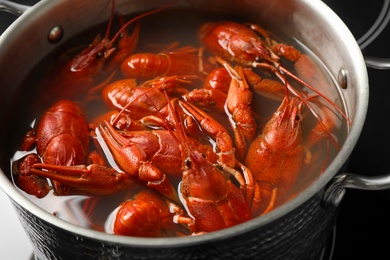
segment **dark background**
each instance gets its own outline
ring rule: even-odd
[[[333,260],[346,259],[353,259],[367,257],[374,259],[390,258],[389,238],[390,232],[390,191],[365,191],[348,189],[342,202],[336,228],[333,255]],[[370,87],[369,109],[364,129],[357,145],[351,156],[348,171],[355,173],[370,176],[382,175],[390,172],[389,153],[390,143],[390,132],[387,126],[390,112],[390,71],[384,70],[377,70],[368,68]],[[373,25],[380,13],[385,1],[328,0],[323,1],[332,8],[348,26],[357,40]],[[373,42],[362,50],[364,56],[390,57],[390,24]],[[0,34],[4,31],[11,22],[17,18],[13,14],[0,12]],[[36,0],[15,0],[14,2],[31,5],[37,2]]]
[[[371,259],[390,259],[389,247],[390,221],[389,207],[390,203],[390,191],[365,191],[348,189],[341,205],[340,212],[336,228],[336,238],[333,259],[363,259],[367,257]],[[368,113],[361,137],[351,156],[349,166],[349,172],[370,176],[384,175],[390,172],[390,165],[389,161],[390,133],[387,120],[390,113],[390,104],[389,100],[390,90],[389,80],[390,76],[390,70],[378,70],[368,68],[370,91]],[[324,1],[336,12],[349,28],[357,40],[373,25],[382,9],[384,1],[329,0]],[[390,58],[390,23],[372,43],[362,50],[364,56],[372,56]]]

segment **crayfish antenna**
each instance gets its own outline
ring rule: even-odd
[[[314,88],[309,84],[304,81],[289,71],[283,67],[282,66],[278,66],[279,70],[292,78],[301,84],[313,91],[318,95],[320,96],[334,108],[340,113],[347,122],[350,127],[352,124],[348,117],[340,107],[339,107],[332,101],[318,90]]]
[[[278,63],[275,64],[276,68],[273,66],[269,64],[265,63],[254,63],[254,67],[259,68],[265,68],[274,72],[281,81],[287,86],[289,91],[293,93],[294,95],[303,99],[302,95],[298,92],[288,83],[286,79],[282,73],[286,74],[287,75],[293,79],[314,92],[321,97],[340,113],[347,122],[349,126],[352,125],[352,124],[348,117],[340,107],[339,107],[332,101],[322,93],[318,90],[313,87],[309,84],[302,80],[285,68],[283,67]]]
[[[167,99],[168,103],[167,105],[169,109],[170,114],[170,118],[171,116],[173,122],[172,122],[175,127],[175,129],[178,133],[179,134],[178,137],[175,135],[173,135],[174,139],[176,139],[179,144],[187,144],[186,140],[185,140],[187,136],[185,133],[185,131],[180,119],[179,119],[177,114],[175,108],[172,103],[178,99],[170,100],[168,95],[165,90],[163,92]],[[168,119],[164,118],[164,121],[168,121],[166,120]],[[170,124],[167,122],[166,122],[166,124]],[[178,139],[183,139],[181,140]]]
[[[109,38],[109,34],[112,26],[113,20],[115,13],[115,0],[112,0],[111,14],[110,17],[107,27],[106,32],[104,39],[108,39]]]
[[[290,91],[294,95],[300,99],[309,109],[313,115],[317,120],[322,129],[329,138],[331,142],[337,150],[340,150],[341,148],[337,141],[327,128],[322,121],[321,117],[309,102],[308,99],[313,97],[304,97],[302,93],[293,88],[288,82],[284,75],[279,71],[272,66],[268,64],[264,63],[256,63],[258,67],[262,67],[267,69],[273,71],[276,75],[283,83],[286,87],[286,92]],[[320,92],[281,66],[279,64],[278,68],[285,73],[297,81],[315,92],[319,96],[324,99],[334,108],[341,114],[343,118],[347,121],[348,125],[351,125],[351,122],[348,117],[337,105],[324,95]]]
[[[319,125],[329,139],[330,141],[339,152],[341,148],[338,142],[329,130],[327,126],[322,122],[322,118],[321,117],[318,113],[313,107],[308,100],[309,99],[312,97],[307,98],[307,99],[303,97],[300,93],[297,93],[298,96],[307,107],[308,107],[312,114],[317,120]]]
[[[153,10],[139,15],[129,21],[121,27],[113,38],[109,45],[110,48],[112,44],[112,43],[116,41],[116,40],[126,28],[134,22],[139,20],[144,17],[157,13],[171,6],[176,2],[179,0],[175,0],[163,6]]]

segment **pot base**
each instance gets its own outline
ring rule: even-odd
[[[204,235],[197,237],[184,237],[179,240],[174,239],[156,240],[156,246],[148,247],[144,240],[137,238],[114,236],[98,232],[84,232],[82,228],[75,230],[71,229],[67,230],[48,223],[32,214],[24,208],[13,202],[21,222],[32,242],[36,259],[42,260],[54,258],[60,256],[66,259],[74,258],[81,259],[139,259],[143,258],[152,259],[224,259],[234,257],[240,259],[252,259],[257,256],[263,259],[311,259],[328,260],[333,253],[334,227],[339,209],[322,204],[319,198],[323,198],[323,190],[307,202],[283,217],[267,225],[253,229],[248,232],[218,239]],[[156,247],[157,243],[161,244]]]
[[[317,257],[312,260],[332,260],[334,251],[336,239],[336,226],[334,226],[333,229],[332,233],[331,233],[325,246]],[[34,254],[29,260],[41,260]]]

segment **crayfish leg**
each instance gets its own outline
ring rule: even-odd
[[[16,185],[21,189],[27,193],[35,196],[38,198],[42,198],[46,196],[50,192],[51,188],[46,178],[37,175],[31,172],[32,166],[36,163],[40,163],[41,161],[39,157],[35,154],[28,154],[22,158],[17,161],[13,163],[13,171],[16,177]]]
[[[264,181],[257,181],[258,185],[260,188],[260,200],[253,201],[255,202],[255,207],[251,207],[253,211],[256,216],[261,215],[263,215],[271,211],[275,207],[277,199],[278,191],[278,187],[274,184],[270,182]]]

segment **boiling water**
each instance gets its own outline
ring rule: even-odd
[[[46,197],[39,199],[22,191],[21,192],[39,206],[57,217],[77,225],[102,231],[112,233],[113,218],[120,203],[132,197],[143,187],[140,183],[136,188],[121,191],[113,195],[107,196],[72,195],[64,196],[55,196],[52,190]],[[201,23],[212,21],[216,21],[227,18],[211,13],[181,10],[177,11],[173,10],[160,13],[143,19],[141,23],[141,32],[138,52],[146,51],[152,45],[164,46],[176,42],[180,42],[180,46],[191,45],[196,47],[201,45],[196,34]],[[322,146],[311,151],[313,156],[313,163],[304,167],[292,194],[296,194],[306,187],[321,174],[322,168],[330,163],[337,154],[337,149],[326,138]],[[291,38],[277,34],[283,41],[294,46],[311,57],[317,64],[325,81],[325,89],[320,90],[328,96],[332,96],[332,100],[342,108],[343,103],[334,79],[329,74],[321,62],[303,45]],[[274,100],[253,94],[253,111],[257,114],[258,134],[261,134],[262,127],[270,118],[280,104],[282,100]],[[19,123],[22,127],[23,131],[33,125],[31,121],[40,115],[44,108],[52,104],[41,103],[43,99],[39,99],[41,107],[27,105],[18,109],[21,111],[17,118],[20,118]],[[65,44],[65,48],[71,48],[87,42],[94,38],[97,30],[103,35],[105,30],[105,24],[88,32],[82,37],[77,37],[69,43]],[[87,118],[89,120],[108,110],[103,103],[93,102],[90,106],[83,108]],[[347,131],[346,120],[339,116],[340,121],[332,134],[341,146],[345,138]],[[317,120],[308,109],[304,109],[303,132],[304,136],[317,124]],[[33,72],[26,82],[38,81],[46,72],[41,68],[50,63],[51,67],[57,53],[42,62],[42,66]],[[28,153],[17,151],[10,162],[15,163]],[[294,72],[293,65],[283,62],[283,66]],[[26,132],[22,132],[17,143],[21,143],[21,136]],[[292,83],[295,87],[300,88],[299,84]],[[39,86],[34,92],[39,94]],[[231,131],[231,127],[227,123],[226,127]],[[229,20],[241,20],[230,17]],[[61,46],[60,53],[65,49]],[[324,102],[325,107],[330,105]],[[45,93],[41,93],[43,98]],[[178,186],[179,182],[174,184]]]

